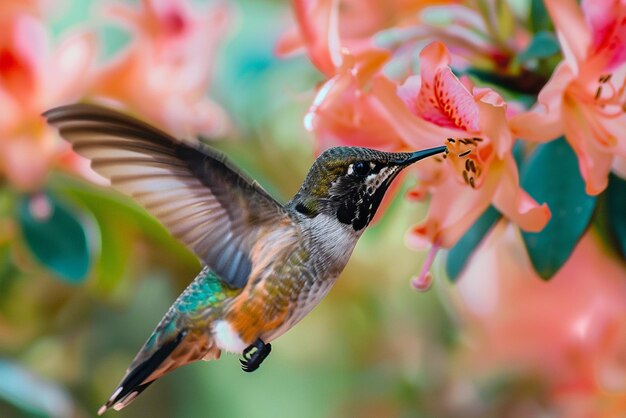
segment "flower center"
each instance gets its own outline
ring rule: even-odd
[[[484,171],[484,163],[478,150],[478,144],[484,140],[482,138],[475,137],[471,138],[447,138],[446,151],[438,161],[448,160],[456,172],[462,176],[464,182],[472,188],[479,187],[482,182],[482,175]]]
[[[611,118],[620,116],[626,112],[626,77],[623,77],[621,81],[616,81],[616,77],[611,73],[601,75],[598,79],[598,83],[593,100],[598,110],[603,116]]]

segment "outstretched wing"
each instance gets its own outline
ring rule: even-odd
[[[98,106],[83,104],[76,104],[52,109],[43,114],[51,125],[58,127],[61,135],[71,143],[75,152],[89,159],[94,170],[111,181],[112,186],[134,198],[165,225],[173,235],[184,243],[230,286],[237,288],[245,287],[251,268],[250,251],[261,228],[285,219],[287,215],[282,206],[253,181],[247,178],[228,162],[225,156],[210,148],[183,142],[152,126],[113,110]]]

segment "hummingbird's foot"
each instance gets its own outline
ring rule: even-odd
[[[270,353],[271,351],[271,344],[267,343],[264,343],[259,337],[255,342],[246,348],[243,352],[243,359],[240,359],[241,366],[243,371],[248,372],[252,372],[256,370]]]

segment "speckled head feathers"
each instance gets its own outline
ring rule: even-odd
[[[419,159],[445,151],[445,146],[412,153],[390,153],[361,147],[335,147],[326,151],[319,156],[312,166],[301,188],[288,206],[309,217],[313,217],[320,213],[336,216],[340,222],[352,225],[356,231],[363,229],[370,221],[377,209],[388,187],[401,170]]]

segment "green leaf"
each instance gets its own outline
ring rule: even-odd
[[[532,0],[530,10],[531,28],[534,32],[538,32],[552,29],[552,23],[544,4],[544,0]]]
[[[59,277],[70,283],[75,284],[82,282],[87,276],[91,262],[87,233],[84,214],[79,212],[77,208],[65,204],[49,194],[42,193],[37,195],[24,195],[19,198],[17,218],[27,247],[37,260]]]
[[[606,191],[606,202],[608,221],[608,227],[612,235],[616,242],[618,248],[623,257],[626,258],[626,181],[612,174],[609,176],[609,184]]]
[[[546,84],[547,79],[544,75],[523,69],[519,74],[500,74],[490,71],[478,68],[470,67],[461,72],[455,73],[457,76],[466,75],[473,79],[477,79],[480,85],[491,85],[506,97],[515,98],[515,100],[521,99],[531,105],[535,103],[537,95]],[[524,95],[531,96],[524,99]]]
[[[446,269],[449,279],[454,282],[462,272],[472,254],[482,241],[487,232],[491,229],[502,216],[494,207],[490,206],[477,220],[472,226],[449,251],[446,261]]]
[[[522,236],[531,261],[537,274],[546,280],[551,278],[567,260],[589,223],[596,203],[596,197],[586,195],[584,182],[579,172],[577,157],[564,139],[561,138],[538,146],[523,168],[521,175],[521,186],[539,203],[546,202],[551,210],[552,216],[546,227],[538,233],[523,232]]]
[[[526,50],[521,53],[518,57],[519,61],[523,63],[535,59],[547,58],[559,53],[560,47],[557,39],[551,32],[541,31],[536,33]]]

